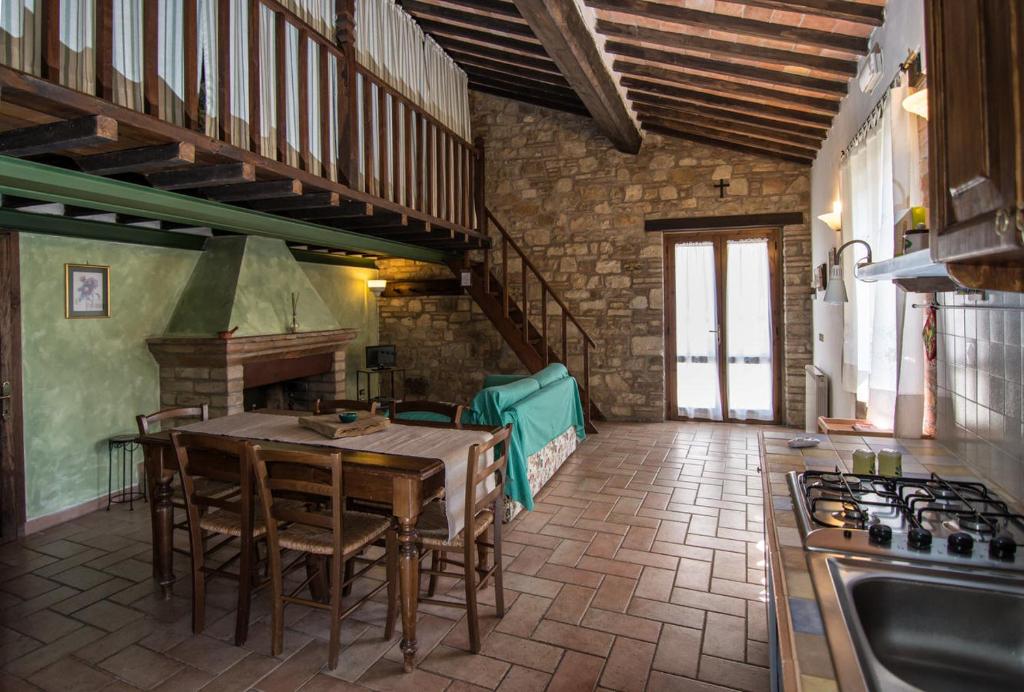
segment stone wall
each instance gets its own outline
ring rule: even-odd
[[[473,131],[486,139],[487,204],[598,342],[592,361],[593,397],[610,419],[661,420],[665,413],[665,387],[662,234],[644,232],[645,219],[798,211],[808,215],[808,167],[648,133],[638,156],[619,153],[585,118],[473,92],[472,97]],[[394,341],[411,375],[428,379],[431,396],[468,400],[480,385],[481,373],[518,369],[515,358],[468,296],[421,299],[386,299],[380,302],[381,342]],[[785,343],[784,399],[786,421],[802,426],[804,405],[803,366],[811,360],[809,227],[804,224],[783,228]],[[381,264],[382,278],[443,277],[445,269],[390,262]],[[713,185],[720,177],[730,181],[724,199]]]

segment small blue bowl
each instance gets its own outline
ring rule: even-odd
[[[358,413],[354,411],[346,411],[338,413],[338,418],[340,422],[345,423],[351,423],[355,422],[358,418]]]

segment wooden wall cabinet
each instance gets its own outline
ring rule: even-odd
[[[947,262],[950,274],[963,284],[979,288],[1024,291],[1024,91],[1024,0],[925,0],[929,94],[929,125],[930,191],[932,211],[930,248],[934,261]]]

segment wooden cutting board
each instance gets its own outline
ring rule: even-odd
[[[358,420],[350,423],[342,423],[339,419],[337,413],[326,414],[317,416],[299,417],[299,425],[312,430],[328,438],[334,439],[364,435],[381,431],[387,428],[391,423],[390,419],[380,415],[373,415],[365,411],[360,411]]]

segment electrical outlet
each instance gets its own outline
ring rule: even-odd
[[[825,341],[823,333],[818,333],[818,340],[819,342],[823,342]]]

